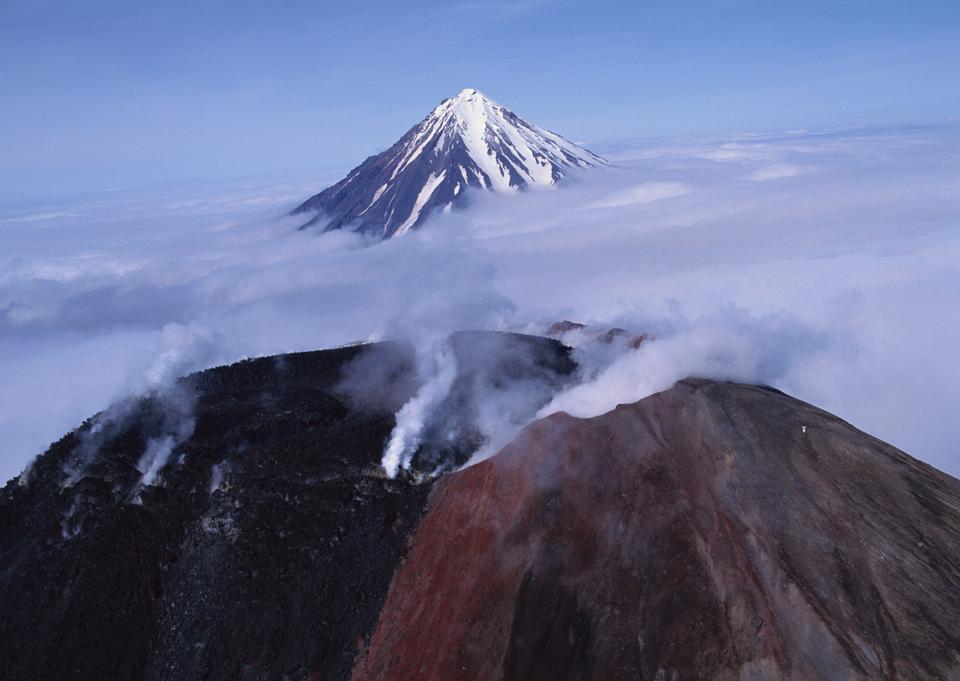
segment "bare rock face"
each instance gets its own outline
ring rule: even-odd
[[[686,380],[670,390],[586,421],[558,413],[534,424],[496,457],[441,479],[431,491],[429,508],[412,537],[410,551],[394,578],[373,636],[353,673],[353,679],[653,680],[718,679],[960,679],[960,482],[859,431],[834,416],[767,388]]]

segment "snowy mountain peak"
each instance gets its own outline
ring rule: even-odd
[[[480,91],[473,88],[465,88],[453,97],[443,100],[434,110],[431,115],[435,115],[439,112],[449,110],[463,111],[470,108],[474,108],[485,103],[489,105],[498,105]]]
[[[474,88],[466,88],[453,97],[444,100],[423,120],[386,151],[369,158],[338,183],[309,199],[296,209],[295,213],[311,211],[317,213],[304,227],[319,226],[326,230],[350,229],[383,237],[399,236],[420,225],[434,208],[446,209],[465,206],[468,189],[507,191],[553,185],[572,169],[606,165],[604,159],[556,134],[529,123]]]
[[[474,88],[465,88],[452,99],[461,99],[468,98],[476,96],[486,99],[486,96],[478,90]]]

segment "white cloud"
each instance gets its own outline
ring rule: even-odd
[[[587,205],[586,208],[613,208],[650,203],[659,200],[688,193],[690,189],[687,185],[677,182],[647,182],[624,190],[618,191]]]
[[[748,179],[759,182],[763,182],[778,179],[792,177],[810,171],[805,167],[787,163],[778,163],[765,166],[753,171],[746,176]]]
[[[121,192],[0,208],[0,478],[13,476],[46,445],[110,402],[188,371],[253,355],[308,349],[397,335],[415,336],[428,347],[448,329],[514,328],[566,318],[650,331],[659,339],[634,353],[600,359],[586,385],[559,398],[554,406],[589,415],[647,394],[688,373],[774,383],[957,475],[955,415],[960,403],[960,186],[951,160],[959,150],[956,127],[743,136],[730,140],[676,140],[620,150],[621,167],[578,176],[560,191],[477,197],[471,211],[438,216],[420,232],[371,247],[353,234],[301,234],[283,212],[318,188],[315,183],[173,187],[147,192]],[[777,166],[818,169],[784,182],[742,182]],[[27,222],[13,217],[52,215]]]

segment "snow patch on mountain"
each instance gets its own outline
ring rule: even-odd
[[[529,187],[548,187],[554,185],[572,169],[606,165],[604,159],[556,134],[529,123],[475,89],[469,88],[441,103],[422,121],[385,152],[369,158],[339,182],[301,204],[293,213],[314,212],[314,217],[303,227],[318,227],[325,230],[348,229],[385,238],[401,235],[421,225],[431,210],[465,205],[467,188],[509,192]]]

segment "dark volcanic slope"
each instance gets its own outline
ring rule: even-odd
[[[76,484],[61,490],[63,464],[79,446],[89,429],[65,437],[34,465],[28,486],[8,485],[0,497],[0,655],[3,679],[233,679],[342,677],[349,672],[357,642],[374,622],[408,533],[421,513],[428,486],[415,487],[371,474],[393,422],[389,413],[353,409],[332,393],[341,366],[361,352],[355,348],[246,362],[200,374],[187,382],[197,394],[195,433],[175,452],[184,454],[183,463],[168,466],[161,485],[144,488],[139,505],[131,499],[139,473],[134,466],[152,434],[161,434],[164,408],[156,397],[134,403]],[[222,466],[223,485],[211,492],[215,465]]]
[[[353,679],[505,680],[868,679],[959,679],[960,671],[960,483],[822,411],[765,388],[686,380],[672,389],[597,418],[581,420],[560,414],[536,423],[496,458],[441,479],[432,489],[429,510],[413,536],[411,551],[394,579],[377,628]]]
[[[187,377],[173,391],[117,405],[52,446],[20,481],[11,481],[0,493],[0,676],[5,680],[288,680],[348,678],[357,652],[375,624],[394,571],[424,507],[430,485],[383,478],[379,462],[397,410],[416,391],[411,348],[393,343],[245,361]],[[457,382],[523,375],[557,385],[572,368],[566,349],[554,341],[514,335],[476,333],[457,336],[453,348],[485,347],[490,355],[487,373],[468,371]],[[152,484],[141,485],[143,453],[162,450],[164,443],[175,445]],[[438,453],[420,455],[429,470],[441,463]],[[451,397],[466,399],[459,387]]]

